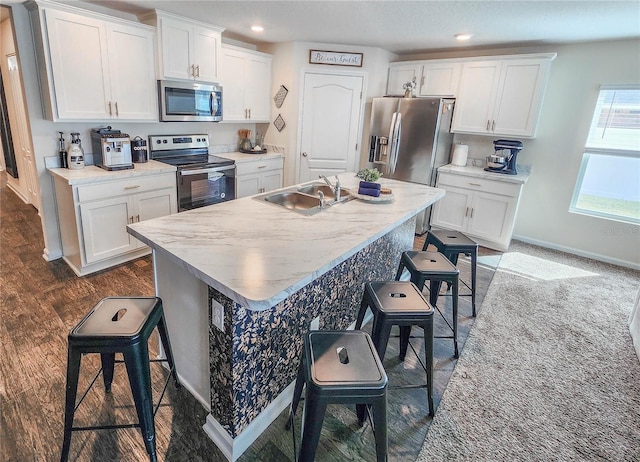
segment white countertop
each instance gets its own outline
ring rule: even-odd
[[[471,166],[455,166],[451,164],[448,164],[438,168],[438,172],[456,174],[464,176],[494,180],[512,183],[525,184],[529,177],[529,172],[527,168],[518,166],[516,175],[505,174],[486,171],[481,167]]]
[[[70,185],[79,185],[110,181],[163,173],[172,172],[176,172],[176,167],[171,165],[151,160],[145,163],[134,163],[134,168],[132,169],[109,171],[93,165],[85,167],[79,170],[72,170],[64,168],[54,168],[48,169],[50,173],[64,180]]]
[[[380,183],[393,189],[394,201],[390,203],[372,203],[356,199],[333,206],[315,215],[305,216],[279,206],[247,197],[194,210],[129,225],[129,232],[210,286],[250,309],[257,310],[268,309],[409,219],[445,195],[443,190],[417,184],[396,181],[382,178]],[[352,173],[340,174],[342,186],[348,188],[357,187],[359,179]]]
[[[250,154],[238,152],[228,152],[224,153],[214,154],[217,156],[233,160],[237,163],[251,162],[269,159],[279,158],[283,158],[285,154],[273,152],[269,152],[262,154]]]

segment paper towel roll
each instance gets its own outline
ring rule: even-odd
[[[452,157],[451,164],[458,166],[465,166],[467,161],[468,151],[468,145],[459,144],[455,146],[454,151]]]

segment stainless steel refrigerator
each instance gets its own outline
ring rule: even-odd
[[[440,166],[448,163],[452,144],[453,135],[450,131],[452,117],[455,100],[440,98],[401,98],[385,97],[373,99],[370,127],[369,161],[383,173],[383,177],[434,186],[436,179],[436,169]],[[429,229],[430,207],[417,217],[416,234],[422,234]]]

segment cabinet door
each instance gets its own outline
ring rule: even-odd
[[[461,77],[452,124],[452,132],[461,132],[486,134],[491,132],[492,116],[494,108],[494,103],[499,81],[501,66],[501,61],[481,61],[467,63],[463,65]]]
[[[134,215],[132,203],[128,196],[121,197],[80,204],[80,212],[82,227],[82,237],[84,241],[85,259],[87,264],[92,263],[125,253],[134,250],[139,243],[126,231],[126,225],[134,219]]]
[[[55,96],[55,109],[54,120],[109,119],[108,104],[111,93],[109,81],[106,28],[104,22],[71,13],[47,9],[45,13],[48,43]]]
[[[243,54],[236,51],[223,48],[221,53],[220,72],[220,82],[223,87],[223,117],[224,121],[246,121],[245,90],[245,60]]]
[[[496,107],[493,118],[495,122],[494,133],[507,136],[530,137],[534,136],[550,65],[550,61],[545,59],[519,59],[503,61],[500,82],[497,92]]]
[[[261,174],[252,174],[250,175],[242,175],[236,177],[236,194],[237,198],[247,197],[259,193],[262,187],[261,184]]]
[[[506,242],[508,243],[515,216],[515,208],[516,200],[515,198],[488,193],[476,192],[473,196],[471,204],[471,215],[468,230],[469,234],[497,242]]]
[[[156,88],[154,73],[154,39],[152,31],[119,24],[109,25],[107,37],[109,46],[110,77],[112,92],[111,102],[113,116],[119,119],[140,120],[157,120],[157,111]]]
[[[422,78],[419,95],[422,96],[455,96],[457,92],[459,83],[462,63],[447,63],[425,63],[423,67]]]
[[[245,105],[249,110],[249,120],[256,122],[270,122],[270,112],[271,64],[271,59],[266,57],[248,54],[245,63]]]
[[[390,66],[388,75],[387,90],[386,94],[389,96],[403,96],[404,92],[403,85],[408,82],[415,80],[419,83],[420,75],[421,77],[422,66],[418,64],[408,64],[406,65],[398,65]]]
[[[195,67],[194,72],[194,76],[195,80],[206,82],[217,82],[218,78],[218,67],[217,65],[221,34],[215,31],[196,26],[193,30],[193,54],[192,63]]]
[[[268,192],[277,189],[281,188],[283,184],[283,174],[282,170],[274,170],[262,173],[262,192]]]
[[[135,206],[136,214],[133,221],[138,222],[169,215],[177,212],[177,201],[175,189],[168,188],[137,194],[133,197]],[[136,240],[138,247],[145,246],[141,242]]]
[[[167,18],[161,18],[159,26],[161,28],[162,64],[161,72],[164,78],[170,79],[171,78],[193,80],[192,71],[192,39],[193,29],[191,25],[187,24]]]
[[[435,226],[445,228],[450,230],[465,231],[467,224],[472,193],[474,192],[463,189],[451,188],[440,185],[438,187],[447,189],[444,197],[435,203],[432,214],[431,220],[431,224]]]

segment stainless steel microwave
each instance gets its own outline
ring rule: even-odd
[[[222,87],[216,84],[209,84],[160,80],[158,84],[158,94],[160,117],[160,121],[170,122],[175,121],[203,121],[218,122],[222,120]]]

